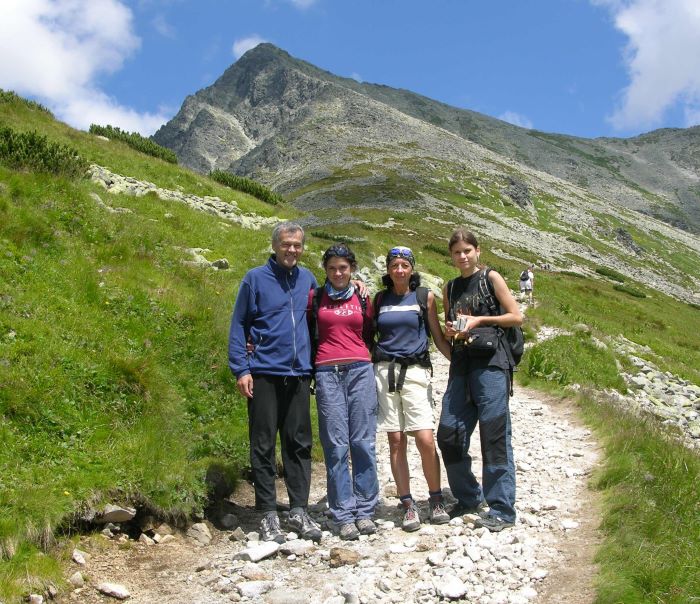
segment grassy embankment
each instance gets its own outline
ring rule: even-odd
[[[206,471],[216,465],[234,481],[247,458],[245,402],[235,393],[225,354],[230,312],[237,284],[248,266],[265,261],[270,233],[246,230],[149,194],[141,198],[111,195],[85,179],[7,167],[0,161],[0,534],[0,601],[10,602],[31,590],[41,591],[45,580],[60,581],[61,569],[55,559],[47,555],[57,533],[70,527],[70,520],[86,506],[109,502],[136,502],[179,518],[206,506]],[[234,200],[242,210],[272,216],[273,207],[176,166],[138,153],[119,142],[107,142],[66,127],[36,106],[4,94],[0,104],[0,125],[24,132],[36,130],[52,141],[72,146],[85,158],[124,174],[188,192]],[[191,247],[210,248],[209,259],[228,257],[232,268],[228,271],[205,270],[184,265]],[[133,213],[108,213],[89,196],[97,192],[107,204],[127,208]]]
[[[0,518],[0,598],[8,601],[61,576],[60,564],[46,552],[54,532],[86,504],[135,497],[164,512],[186,514],[205,505],[205,470],[223,464],[233,478],[247,457],[244,403],[233,391],[224,353],[230,308],[238,281],[248,267],[265,260],[269,234],[222,226],[218,220],[154,198],[113,197],[86,181],[0,167]],[[699,566],[700,497],[698,493],[698,456],[674,444],[653,425],[581,395],[582,410],[606,449],[606,458],[592,485],[605,494],[599,602],[691,602],[700,592],[696,570]],[[565,327],[585,322],[599,339],[620,333],[653,350],[656,365],[699,383],[698,310],[636,285],[649,296],[641,299],[613,289],[613,282],[542,273],[536,282],[539,307],[528,314],[527,332],[542,324]],[[37,108],[15,101],[0,103],[0,126],[40,131],[53,140],[76,147],[83,158],[164,187],[235,200],[242,209],[266,215],[285,213],[179,167],[138,154],[117,142],[107,142],[70,129]],[[622,388],[612,348],[596,346],[590,336],[582,333],[539,344],[526,355],[520,374],[522,381],[557,392],[576,382],[586,389]],[[356,224],[334,226],[332,234],[365,238],[353,246],[361,258],[384,253],[389,245],[412,242],[422,269],[449,279],[455,272],[440,249],[446,233],[410,211],[398,213],[388,204],[387,209],[350,211],[377,224],[394,215],[398,227],[389,231]],[[185,267],[183,246],[211,248],[210,259],[229,257],[232,271],[217,272]],[[495,266],[515,284],[520,265],[488,254],[490,242],[484,237],[484,261]],[[89,198],[96,191],[111,205],[131,208],[134,214],[108,214]],[[307,262],[311,267],[329,240],[309,238]],[[477,193],[463,203],[480,204]],[[523,258],[523,250],[504,250]]]
[[[700,326],[700,312],[695,308],[646,289],[647,298],[641,299],[613,289],[613,283],[592,283],[587,280],[559,275],[539,274],[537,285],[538,309],[529,312],[530,323],[566,327],[583,322],[592,327],[592,334],[561,336],[536,346],[526,354],[520,374],[523,382],[566,395],[563,389],[569,384],[579,384],[584,388],[577,397],[585,419],[594,430],[604,450],[604,462],[592,478],[590,486],[603,494],[603,545],[597,555],[600,570],[597,602],[602,604],[625,603],[691,603],[700,600],[700,491],[700,456],[679,444],[666,429],[660,428],[658,419],[641,419],[599,399],[594,393],[606,388],[623,388],[611,349],[596,346],[591,336],[606,340],[608,336],[623,334],[637,343],[648,346],[653,352],[648,358],[664,371],[670,371],[696,384],[700,382],[700,348],[697,337]]]

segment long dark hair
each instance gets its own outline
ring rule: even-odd
[[[452,248],[457,242],[462,241],[471,245],[476,248],[480,247],[478,241],[475,235],[470,231],[462,227],[459,227],[453,231],[448,244],[448,249],[451,251]]]
[[[412,272],[411,276],[409,278],[409,290],[412,291],[416,289],[420,285],[421,281],[420,274],[416,272]],[[382,283],[386,289],[393,289],[393,282],[389,274],[382,275]]]

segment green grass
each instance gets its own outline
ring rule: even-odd
[[[184,267],[185,247],[208,247],[212,257],[245,258],[252,263],[265,261],[268,238],[233,226],[224,230],[215,218],[173,203],[165,207],[153,194],[140,198],[120,196],[113,203],[132,209],[133,214],[106,214],[87,194],[94,190],[106,195],[89,182],[35,173],[19,173],[0,167],[0,439],[0,552],[0,601],[14,599],[56,574],[42,552],[50,550],[54,528],[65,524],[85,502],[139,500],[158,512],[180,515],[202,510],[207,500],[206,471],[213,463],[230,468],[234,476],[247,462],[246,406],[235,390],[225,358],[228,322],[237,284],[248,264],[234,262],[232,270],[219,272]]]
[[[624,393],[626,387],[616,368],[614,355],[609,349],[597,346],[587,333],[580,333],[569,336],[559,336],[535,345],[526,353],[519,369],[522,383],[540,382],[540,387],[553,384],[558,388],[574,384],[586,385],[598,388],[613,388]]]
[[[623,335],[638,344],[648,346],[656,356],[652,359],[663,371],[669,371],[695,383],[700,383],[700,343],[696,335],[700,330],[700,313],[690,305],[670,298],[657,292],[645,290],[646,298],[637,298],[624,291],[619,291],[610,283],[559,273],[537,272],[535,296],[538,307],[529,310],[526,320],[536,326],[543,325],[568,328],[577,323],[586,323],[599,339]]]
[[[604,448],[606,462],[593,478],[592,485],[604,495],[604,514],[601,528],[606,540],[595,558],[601,569],[597,581],[597,604],[634,603],[690,604],[700,601],[700,547],[700,457],[674,441],[656,424],[622,412],[616,407],[584,398],[582,405],[588,423],[592,425]]]
[[[624,276],[618,272],[612,269],[605,267],[596,267],[595,272],[599,274],[607,277],[613,280],[621,283],[626,280]]]
[[[247,460],[247,436],[245,402],[238,396],[225,359],[228,322],[238,283],[247,269],[266,261],[270,233],[245,230],[177,204],[164,205],[153,193],[144,197],[112,196],[85,180],[15,170],[0,162],[0,549],[0,600],[9,602],[62,576],[52,545],[56,526],[65,526],[82,506],[114,499],[144,501],[156,511],[186,514],[206,505],[206,470],[214,467],[234,477]],[[671,443],[663,432],[600,403],[583,402],[583,408],[606,448],[605,468],[594,483],[606,494],[605,543],[600,553],[599,602],[690,602],[699,589],[691,571],[700,566],[690,547],[698,542],[698,515],[697,456]],[[696,383],[700,382],[700,314],[695,306],[673,300],[625,277],[624,292],[608,281],[572,274],[537,271],[536,307],[528,310],[524,328],[530,339],[540,324],[567,329],[584,322],[592,333],[554,338],[528,350],[518,373],[519,381],[557,392],[574,383],[595,391],[605,388],[623,389],[612,347],[595,344],[620,334],[651,349],[654,364]],[[335,238],[362,238],[351,246],[364,266],[396,244],[412,245],[420,270],[448,279],[457,276],[446,253],[450,226],[427,220],[426,213],[396,201],[414,199],[418,187],[473,213],[521,216],[513,206],[502,206],[496,184],[480,174],[451,174],[449,164],[436,160],[433,181],[424,160],[376,161],[377,149],[356,149],[369,157],[351,170],[341,170],[305,188],[309,191],[339,186],[341,206],[313,212],[328,223],[308,235],[305,262],[320,279],[319,256]],[[40,132],[48,144],[68,145],[87,161],[168,188],[235,201],[243,211],[294,218],[294,209],[271,205],[178,166],[137,153],[118,140],[104,141],[56,121],[42,108],[7,92],[0,94],[0,127]],[[522,263],[492,253],[497,246],[509,257],[536,260],[536,252],[490,240],[487,233],[479,233],[483,262],[498,269],[515,289]],[[698,257],[676,244],[665,246],[626,227],[646,249],[697,276]],[[183,266],[188,246],[211,248],[210,259],[228,257],[232,270],[216,272]],[[558,231],[552,199],[535,197],[540,229]],[[606,253],[615,253],[614,242],[595,242],[585,232],[568,237]],[[89,196],[97,191],[111,205],[130,208],[134,214],[107,214]],[[395,227],[366,229],[361,221],[382,224],[392,217]],[[357,184],[376,171],[382,172],[366,189]],[[448,222],[453,216],[441,209],[429,215]],[[370,209],[357,205],[363,201],[385,200]],[[655,477],[650,481],[639,478],[647,471]]]
[[[173,164],[177,164],[177,157],[174,152],[159,145],[150,139],[142,137],[138,132],[132,132],[122,131],[120,128],[109,125],[103,126],[95,124],[90,124],[89,133],[121,141],[125,143],[130,147],[140,152],[151,156],[156,157]]]
[[[275,205],[285,202],[282,196],[274,192],[267,187],[251,179],[232,174],[221,170],[215,170],[210,173],[210,178],[232,189],[244,192],[249,194],[264,202]]]

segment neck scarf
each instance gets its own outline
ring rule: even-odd
[[[352,296],[354,292],[354,285],[350,282],[347,287],[343,290],[336,290],[332,285],[329,280],[326,280],[325,285],[325,290],[327,294],[331,299],[335,301],[343,300],[349,300]]]

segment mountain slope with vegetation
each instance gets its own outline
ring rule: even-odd
[[[225,359],[229,315],[239,281],[248,268],[266,261],[270,232],[254,230],[152,195],[111,194],[89,179],[10,166],[0,157],[0,600],[9,603],[52,582],[61,585],[60,543],[81,526],[81,517],[109,502],[122,503],[181,522],[202,513],[208,501],[207,475],[224,475],[231,484],[241,475],[247,459],[246,405],[236,392]],[[673,443],[665,430],[600,402],[594,395],[607,388],[626,389],[613,366],[630,370],[630,360],[617,352],[609,339],[624,336],[638,343],[661,370],[700,384],[699,309],[686,301],[700,273],[698,253],[681,233],[659,222],[654,237],[599,210],[593,217],[567,203],[569,190],[559,198],[534,195],[519,186],[520,176],[498,188],[490,180],[461,179],[437,163],[427,183],[461,187],[447,202],[431,197],[429,214],[424,203],[356,203],[353,194],[341,204],[307,200],[308,213],[287,204],[269,205],[184,168],[139,153],[118,140],[107,140],[69,128],[33,104],[9,95],[0,98],[0,129],[40,133],[47,141],[76,149],[82,161],[167,189],[232,201],[243,212],[301,219],[309,226],[305,262],[320,278],[319,261],[322,250],[337,239],[351,240],[362,266],[374,270],[374,261],[396,242],[413,245],[421,272],[443,280],[453,276],[445,244],[454,223],[473,224],[484,245],[483,260],[503,273],[513,287],[524,262],[537,261],[554,240],[570,238],[574,253],[559,256],[572,270],[538,271],[536,308],[528,311],[528,338],[544,325],[567,329],[586,323],[590,332],[535,345],[525,356],[519,378],[560,393],[574,387],[591,394],[584,406],[592,424],[609,442],[608,466],[595,483],[609,498],[600,601],[679,601],[698,590],[693,537],[698,531],[697,455]],[[333,190],[340,183],[362,190],[361,175],[339,171],[308,190]],[[395,164],[392,178],[369,190],[387,197],[393,189],[411,193],[403,168]],[[660,285],[671,289],[672,297],[650,285],[644,269],[652,255],[669,275]],[[207,259],[228,258],[231,269],[219,271],[190,264],[192,249],[203,249]],[[559,215],[578,211],[582,227],[576,233],[561,226]],[[597,259],[627,259],[621,273],[602,271]],[[526,222],[516,199],[530,195]],[[533,237],[515,241],[507,233],[526,230]],[[621,280],[643,298],[618,289]],[[674,530],[657,531],[672,517]],[[606,240],[599,236],[601,224],[611,233]],[[612,232],[622,228],[633,241]],[[640,256],[631,245],[645,246]],[[654,480],[643,479],[647,468]]]
[[[290,192],[337,169],[352,170],[356,164],[353,146],[390,160],[408,157],[458,160],[482,155],[480,149],[490,150],[504,164],[514,162],[586,189],[615,206],[630,207],[695,233],[700,232],[700,128],[660,130],[630,139],[588,139],[524,129],[473,111],[458,109],[409,91],[342,78],[293,57],[270,44],[260,44],[232,65],[214,84],[187,98],[178,114],[155,134],[155,141],[174,150],[184,164],[200,171],[220,169],[263,178],[283,191]],[[411,148],[395,148],[381,143],[394,140],[399,135],[407,145],[417,145],[421,153],[407,153]],[[455,138],[479,146],[457,145],[457,153],[444,156],[445,146],[454,148]]]

